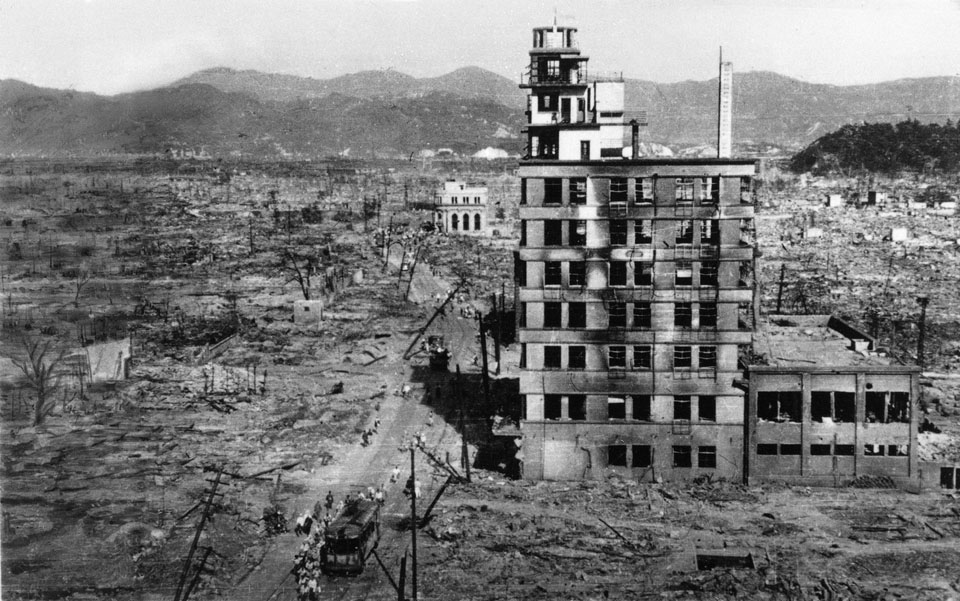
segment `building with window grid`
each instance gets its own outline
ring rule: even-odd
[[[611,469],[639,479],[682,479],[704,474],[734,478],[743,477],[744,391],[736,386],[739,353],[751,345],[755,302],[752,180],[757,166],[753,160],[652,158],[639,157],[637,124],[624,122],[624,89],[621,77],[591,74],[577,45],[576,28],[554,26],[534,29],[530,64],[520,86],[528,91],[526,155],[521,162],[521,238],[517,264],[519,339],[522,345],[520,392],[525,403],[521,422],[523,474],[527,479],[576,479],[602,476]]]

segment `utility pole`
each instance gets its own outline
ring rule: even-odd
[[[484,329],[482,312],[478,314],[480,334],[482,365],[482,378],[485,402],[486,405],[489,406],[490,397],[488,365],[486,345],[486,337]]]
[[[785,263],[781,263],[781,267],[779,281],[776,309],[777,314],[781,313],[782,300],[782,296],[784,287],[785,275]]]
[[[412,553],[412,597],[413,601],[417,601],[418,597],[417,586],[417,536],[416,534],[418,521],[416,515],[416,495],[417,491],[415,473],[415,446],[411,445],[410,450],[411,482],[412,486],[411,495],[411,521]]]
[[[929,297],[925,296],[918,296],[917,301],[921,307],[921,312],[919,325],[918,348],[918,362],[920,367],[921,375],[924,370],[925,364],[924,350],[925,342],[925,328],[926,312],[929,301]]]
[[[461,456],[462,468],[465,471],[467,483],[471,483],[471,470],[470,465],[469,450],[466,438],[464,414],[464,400],[461,391],[461,376],[459,363],[456,368],[455,392],[454,396],[459,399],[459,427],[461,434]]]

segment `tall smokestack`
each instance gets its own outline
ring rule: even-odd
[[[639,155],[639,122],[635,119],[630,120],[631,130],[632,159],[638,159]]]
[[[732,62],[723,62],[721,47],[720,63],[719,86],[718,146],[718,158],[730,158],[732,153]]]

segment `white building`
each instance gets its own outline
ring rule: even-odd
[[[463,181],[446,181],[435,203],[434,223],[439,230],[448,233],[460,233],[478,235],[486,235],[487,223],[486,214],[488,191],[486,186],[471,186]]]

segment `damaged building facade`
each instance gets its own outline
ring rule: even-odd
[[[528,90],[527,156],[521,161],[521,236],[517,267],[524,415],[522,420],[524,476],[531,479],[575,479],[596,477],[612,469],[637,478],[686,478],[706,473],[736,479],[743,474],[744,391],[736,386],[739,349],[751,345],[753,289],[753,208],[751,184],[757,166],[753,160],[639,158],[635,123],[631,147],[624,151],[624,89],[621,77],[591,77],[576,42],[576,29],[556,26],[534,29],[529,70],[520,86]]]
[[[805,348],[808,358],[785,363],[769,352],[770,363],[745,369],[757,334],[776,337],[759,323],[755,274],[754,190],[755,161],[731,158],[641,158],[637,122],[625,123],[622,78],[590,76],[573,27],[534,28],[529,68],[520,85],[528,91],[527,150],[519,168],[521,233],[516,265],[521,373],[523,478],[538,480],[590,479],[616,473],[638,480],[682,480],[704,475],[747,481],[774,480],[824,485],[880,473],[904,482],[917,478],[917,368],[890,365],[862,346],[870,343],[847,324],[826,318],[817,326],[824,335]],[[855,343],[860,347],[829,352]]]
[[[488,190],[485,186],[470,185],[464,182],[451,180],[444,183],[443,187],[438,193],[434,209],[434,224],[441,232],[480,235],[486,235],[487,219],[486,212],[487,208]]]

